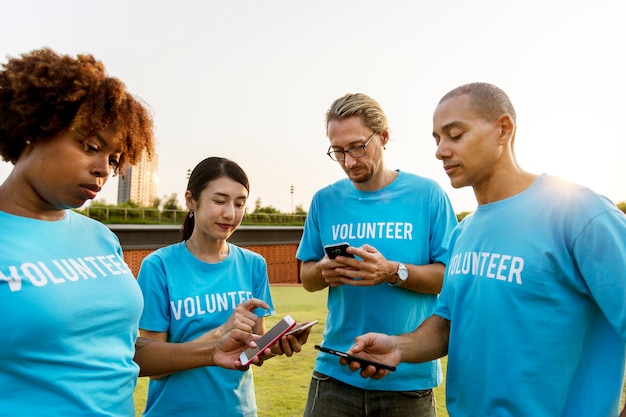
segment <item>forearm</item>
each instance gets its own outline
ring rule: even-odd
[[[212,360],[214,352],[214,345],[209,343],[196,343],[196,341],[181,343],[171,343],[156,341],[147,338],[139,337],[136,342],[136,348],[134,360],[140,367],[140,376],[162,375],[199,367],[213,365]]]
[[[301,264],[300,276],[302,283],[304,289],[310,292],[313,292],[321,290],[327,287],[328,285],[324,278],[322,274],[322,270],[319,266],[319,263],[315,261],[309,261]]]
[[[418,363],[425,362],[443,357],[448,354],[448,346],[450,326],[450,322],[442,317],[436,315],[432,315],[419,326],[414,332],[392,337],[393,341],[400,352],[402,362]]]
[[[443,284],[443,279],[445,272],[445,265],[438,263],[422,265],[407,265],[409,276],[406,282],[402,286],[402,288],[425,294],[439,294]]]

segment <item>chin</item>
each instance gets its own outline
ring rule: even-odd
[[[459,178],[455,179],[454,178],[450,178],[450,182],[452,187],[456,189],[462,188],[467,186],[468,185],[466,182]]]

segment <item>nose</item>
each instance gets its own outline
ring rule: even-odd
[[[230,219],[234,218],[235,214],[235,208],[233,204],[225,204],[223,210],[222,216],[226,219]]]
[[[355,158],[348,153],[347,152],[344,154],[344,158],[343,163],[345,167],[349,168],[355,164],[357,158]]]
[[[98,155],[93,162],[92,172],[96,177],[106,179],[110,174],[112,170],[109,160],[109,156],[102,156]]]
[[[442,160],[450,156],[450,150],[445,140],[440,140],[438,144],[437,143],[437,147],[435,155],[438,160]]]

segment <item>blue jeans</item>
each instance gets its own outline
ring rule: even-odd
[[[414,391],[377,391],[361,389],[344,383],[314,370],[310,386],[307,401],[303,417],[391,417],[395,416],[402,417],[436,417],[435,400],[432,390]]]

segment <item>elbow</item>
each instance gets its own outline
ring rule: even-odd
[[[319,266],[319,262],[311,261],[302,264],[300,272],[300,280],[304,289],[309,292],[313,292],[318,291],[326,287],[327,284],[322,275],[321,270]]]

